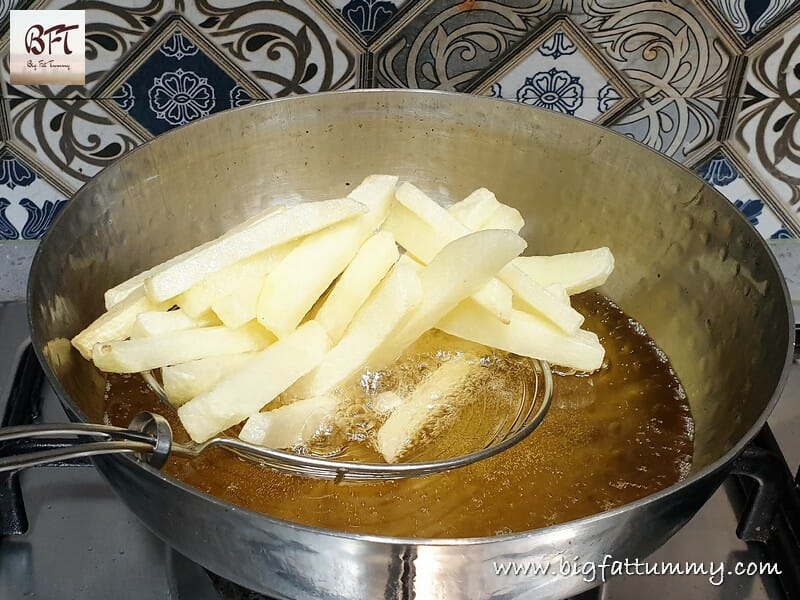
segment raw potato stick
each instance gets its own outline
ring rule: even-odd
[[[135,292],[140,292],[144,295],[144,284],[145,280],[159,273],[165,269],[182,261],[198,253],[212,242],[207,243],[189,250],[175,257],[146,270],[106,291],[104,297],[106,309],[110,309]]]
[[[449,390],[459,385],[474,366],[462,358],[455,357],[440,366],[412,392],[410,396],[398,405],[378,431],[377,440],[378,449],[388,463],[396,463],[418,438],[425,425],[437,416],[445,404]]]
[[[181,309],[166,311],[147,311],[138,314],[129,337],[135,338],[155,336],[176,331],[219,325],[220,322],[213,313],[208,312],[195,319],[191,318]]]
[[[123,340],[130,336],[138,314],[148,311],[163,310],[170,307],[168,303],[154,303],[145,296],[143,288],[131,293],[131,294],[102,315],[72,339],[71,343],[81,354],[86,360],[92,360],[92,351],[97,343]]]
[[[234,328],[239,327],[256,318],[258,300],[263,284],[263,278],[245,280],[229,294],[215,300],[211,306],[212,310],[226,326]]]
[[[467,228],[473,231],[484,229],[483,225],[488,222],[492,215],[496,212],[500,205],[493,193],[485,188],[479,188],[462,200],[449,207],[448,212],[452,215]]]
[[[513,305],[513,293],[509,287],[502,282],[495,278],[492,278],[471,297],[479,304],[490,310],[492,315],[503,323],[508,323]]]
[[[138,274],[106,291],[104,297],[107,310],[122,300],[136,290],[143,290],[145,280],[182,261],[198,253],[217,241],[211,240],[172,258]],[[235,233],[257,222],[284,210],[284,207],[270,207],[225,233],[222,237]]]
[[[480,188],[461,201],[451,206],[447,211],[470,230],[475,231],[490,229],[508,229],[517,233],[521,230],[525,223],[519,211],[507,205],[498,202],[494,194],[485,188]]]
[[[420,273],[423,295],[423,301],[398,332],[393,334],[376,353],[374,365],[381,366],[397,358],[404,350],[424,333],[434,326],[451,310],[485,284],[501,268],[524,250],[527,242],[509,230],[486,230],[461,237],[445,246]],[[496,319],[489,319],[501,324]]]
[[[368,212],[364,215],[308,236],[266,277],[258,299],[257,316],[259,323],[281,339],[292,332],[329,286],[349,264],[362,244],[384,221],[394,197],[397,180],[394,176],[374,175],[367,178],[347,197],[368,208]]]
[[[166,268],[145,280],[144,287],[149,297],[156,301],[163,301],[181,294],[211,274],[257,253],[291,241],[365,212],[366,206],[349,198],[302,203],[269,216],[242,230],[219,238],[198,252]]]
[[[524,220],[519,211],[510,206],[501,203],[495,212],[481,227],[481,229],[507,229],[519,233],[525,224]]]
[[[289,391],[290,397],[307,398],[326,394],[355,374],[370,358],[374,351],[384,343],[421,302],[423,293],[419,277],[414,268],[407,264],[397,264],[391,272],[357,313],[341,340],[325,357],[318,367],[295,384]]]
[[[546,317],[568,333],[575,333],[583,322],[582,315],[570,307],[564,305],[551,295],[538,284],[512,264],[505,267],[498,273],[498,279],[510,287],[516,296],[532,309]],[[398,188],[397,198],[400,203],[425,223],[436,234],[436,242],[427,241],[434,247],[445,244],[471,232],[443,208],[417,188],[409,183],[404,183]],[[404,232],[400,234],[393,230],[399,243],[418,257],[423,259],[413,247],[406,246],[406,242],[412,246],[416,240],[414,236]]]
[[[498,349],[541,360],[554,364],[587,372],[595,371],[602,366],[604,350],[595,334],[581,329],[576,334],[569,336],[546,320],[536,315],[517,310],[513,311],[511,322],[508,326],[490,318],[486,311],[470,299],[462,303],[437,324],[437,328],[451,335]]]
[[[297,401],[273,410],[257,413],[249,418],[243,427],[239,436],[243,441],[267,447],[279,449],[290,449],[310,441],[334,416],[340,401],[331,394]]]
[[[204,279],[182,294],[175,299],[176,303],[191,316],[198,316],[210,310],[215,302],[237,292],[241,288],[246,288],[252,281],[256,281],[259,288],[267,274],[279,264],[298,243],[290,242],[262,252],[228,266]],[[254,312],[247,321],[256,317]]]
[[[574,334],[579,330],[585,318],[568,303],[564,303],[559,299],[551,294],[512,263],[500,270],[498,278],[510,287],[515,296],[525,304],[529,310],[541,315],[556,325],[567,334]]]
[[[178,407],[194,397],[210,390],[224,377],[254,357],[253,352],[210,357],[170,366],[163,367],[161,371],[163,388],[172,406]]]
[[[135,373],[209,357],[260,350],[268,346],[275,339],[254,322],[239,329],[233,330],[223,326],[202,328],[175,332],[158,336],[97,344],[93,350],[92,356],[96,366],[102,371],[120,373]]]
[[[357,311],[399,258],[399,252],[393,237],[389,232],[382,231],[375,234],[363,244],[353,259],[335,284],[331,292],[320,308],[315,318],[327,331],[332,341],[338,342]]]
[[[553,283],[545,287],[545,288],[551,295],[559,300],[564,304],[568,306],[570,305],[570,297],[565,287],[558,283]]]
[[[220,381],[215,388],[189,401],[178,409],[179,418],[192,439],[197,442],[202,442],[257,413],[302,376],[318,365],[330,347],[329,338],[322,327],[314,321],[308,321],[299,327],[289,336],[281,340],[259,353],[242,367]]]
[[[615,264],[614,258],[609,248],[605,247],[585,251],[548,256],[542,256],[520,257],[513,263],[532,279],[545,286],[555,283],[562,284],[570,295],[577,294],[604,284],[613,271]]]
[[[454,233],[448,237],[426,222],[400,203],[395,203],[391,208],[385,224],[385,230],[392,232],[397,241],[412,257],[425,264],[429,263],[438,252],[449,242],[462,236],[463,227],[455,220],[456,225],[460,227],[458,234]],[[476,291],[475,299],[502,322],[507,322],[512,308],[512,294],[510,289],[498,280],[490,279],[483,288]]]

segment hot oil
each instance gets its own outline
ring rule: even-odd
[[[383,407],[396,403],[412,402],[415,392],[431,408],[426,426],[413,437],[401,456],[404,462],[417,462],[463,456],[502,440],[521,410],[536,396],[536,374],[533,362],[528,359],[455,338],[433,329],[421,338],[392,365],[382,371],[367,371],[337,392],[341,406],[332,423],[322,428],[316,437],[298,450],[348,461],[384,462],[378,451],[377,434],[391,412]]]
[[[186,483],[238,505],[282,519],[314,526],[358,533],[410,537],[472,537],[531,530],[608,510],[652,494],[680,480],[690,471],[693,446],[693,423],[683,389],[663,354],[638,324],[600,294],[589,293],[573,298],[575,307],[586,316],[585,328],[597,333],[606,351],[606,366],[591,376],[555,372],[553,406],[541,426],[528,439],[497,456],[452,472],[423,478],[372,484],[340,484],[285,475],[262,468],[222,451],[213,451],[190,461],[173,459],[164,470]],[[124,427],[139,410],[164,411],[139,377],[111,377],[108,388],[106,412],[107,421]],[[168,414],[179,441],[187,437],[174,416]]]

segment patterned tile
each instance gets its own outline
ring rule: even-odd
[[[764,199],[760,197],[753,187],[737,169],[729,158],[720,153],[715,155],[706,162],[696,169],[697,174],[726,196],[747,219],[756,230],[766,239],[782,239],[795,237],[784,224]]]
[[[252,92],[239,85],[229,74],[224,71],[186,35],[176,28],[168,33],[161,43],[149,50],[149,54],[136,61],[136,67],[111,94],[111,100],[153,135],[157,135],[170,129],[219,111],[247,104],[252,101]]]
[[[6,27],[6,21],[9,17],[9,12],[13,10],[25,8],[26,0],[2,0],[0,3],[0,27]]]
[[[389,24],[402,8],[414,0],[328,0],[329,3],[343,19],[366,39],[372,38]]]
[[[743,97],[734,121],[730,143],[741,155],[746,156],[753,170],[793,214],[796,221],[800,223],[800,119],[800,18],[795,18],[785,29],[777,39],[768,39],[752,48],[749,67],[747,71]]]
[[[428,5],[396,35],[380,40],[376,49],[376,70],[377,84],[382,87],[404,87],[464,91],[482,72],[540,25],[553,7],[553,0],[487,0],[479,2],[472,0],[438,0]]]
[[[279,2],[235,2],[231,0],[195,0],[187,4],[182,15],[198,27],[205,37],[225,54],[229,60],[256,82],[269,98],[355,87],[357,80],[359,58],[363,41],[344,27],[324,19],[324,12],[312,2],[303,0],[283,0]]]
[[[118,65],[129,58],[135,47],[157,30],[164,20],[178,14],[201,30],[209,42],[217,45],[233,64],[247,72],[259,83],[266,97],[272,97],[350,87],[355,83],[359,50],[357,42],[324,19],[312,2],[304,0],[288,0],[280,2],[260,2],[224,0],[114,0],[85,3],[75,0],[39,0],[32,5],[37,8],[81,8],[86,10],[87,68],[86,86],[25,86],[22,91],[26,96],[42,98],[89,98],[108,97],[95,91]],[[4,83],[8,81],[8,49],[7,35],[0,47]]]
[[[643,99],[610,124],[610,128],[649,146],[681,162],[687,162],[700,153],[702,149],[717,138],[723,104],[722,100],[711,98],[688,98],[657,95]]]
[[[644,3],[633,0],[587,0],[581,4],[582,10],[574,18],[607,59],[630,83],[642,100],[613,121],[611,127],[682,162],[689,160],[718,137],[721,114],[724,108],[724,97],[733,72],[731,65],[735,52],[707,18],[689,0],[668,0]]]
[[[491,70],[474,91],[481,93],[577,116],[589,120],[604,121],[611,117],[633,99],[633,92],[614,70],[607,65],[580,33],[567,19],[559,19],[541,35],[518,48],[517,58],[507,61],[500,70]]]
[[[723,94],[728,80],[730,64],[734,51],[690,0],[664,0],[657,2],[640,2],[636,0],[585,0],[573,18],[603,52],[608,61],[627,77],[634,89],[644,98],[674,97],[713,98]]]
[[[66,192],[74,191],[104,167],[134,148],[142,141],[142,137],[121,122],[95,100],[46,100],[16,97],[10,100],[10,111],[12,142],[18,154],[39,173],[46,174],[51,181],[58,182]]]
[[[21,234],[31,214],[21,202],[26,197],[44,213],[30,222],[47,222],[46,212],[98,171],[146,139],[194,119],[257,99],[373,85],[452,90],[488,94],[568,113],[603,124],[681,161],[717,172],[727,160],[737,178],[718,187],[744,210],[764,235],[771,236],[782,226],[800,234],[800,143],[800,0],[365,0],[174,0],[0,0],[0,136],[11,187],[1,187],[0,227],[10,237]],[[8,86],[8,27],[3,24],[2,11],[21,2],[26,8],[79,8],[87,10],[87,81],[85,86]],[[36,174],[36,195],[12,178],[27,171]]]
[[[25,162],[11,152],[7,147],[0,151],[0,240],[37,239],[42,236],[66,201],[64,195],[39,175]]]
[[[747,42],[764,33],[777,24],[786,16],[788,12],[800,5],[799,0],[708,0],[734,32]]]

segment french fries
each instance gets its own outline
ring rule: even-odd
[[[224,377],[234,371],[246,362],[255,356],[252,352],[215,356],[164,367],[161,370],[163,388],[172,406],[178,407],[192,398],[210,390]]]
[[[350,199],[338,199],[299,204],[271,215],[236,233],[222,236],[199,251],[171,265],[145,280],[144,285],[148,297],[155,302],[160,302],[176,297],[207,277],[229,265],[253,255],[288,242],[363,213],[368,209],[362,204]]]
[[[247,421],[240,432],[239,439],[258,445],[281,449],[289,449],[308,442],[333,418],[340,402],[335,396],[327,395],[297,401],[273,410],[254,414]]]
[[[330,348],[330,341],[324,329],[314,321],[308,321],[296,329],[292,334],[263,350],[239,369],[221,380],[213,389],[190,400],[178,408],[178,414],[184,427],[195,442],[202,442],[257,413],[302,376],[318,365]]]
[[[608,247],[554,256],[520,257],[526,242],[517,233],[525,226],[519,211],[498,201],[492,192],[482,187],[446,210],[408,182],[398,186],[396,176],[370,175],[345,198],[266,210],[217,238],[120,283],[105,293],[107,311],[72,339],[73,346],[103,372],[134,373],[160,368],[164,389],[190,437],[200,443],[245,420],[240,439],[273,448],[295,448],[312,440],[322,429],[333,426],[335,414],[342,408],[341,388],[363,368],[383,368],[430,329],[436,328],[462,339],[582,371],[596,371],[604,361],[604,350],[595,334],[580,329],[584,318],[570,306],[570,295],[604,284],[615,265]],[[374,442],[388,463],[401,460],[420,432],[438,413],[437,397],[466,377],[468,362],[451,358],[405,398],[387,390],[370,400],[372,409],[385,420]],[[268,405],[278,397],[291,402],[271,411]]]
[[[320,308],[315,318],[327,331],[332,341],[338,342],[357,311],[400,256],[392,234],[382,231],[375,234],[363,244],[353,259],[338,280]]]
[[[280,339],[291,333],[337,276],[345,270],[362,244],[384,222],[394,195],[397,177],[374,174],[363,181],[349,196],[351,203],[358,199],[369,211],[361,217],[330,227],[307,237],[267,276],[259,296],[257,307],[257,320]]]
[[[324,395],[356,373],[361,366],[368,362],[374,351],[392,337],[403,321],[413,312],[423,299],[423,290],[419,277],[412,266],[404,264],[397,264],[354,317],[344,336],[324,358],[316,369],[301,379],[288,392],[290,396],[301,398]]]
[[[209,357],[260,350],[270,345],[275,339],[254,322],[238,329],[231,329],[221,326],[178,331],[151,337],[95,344],[92,354],[95,365],[102,371],[117,373],[135,373]]]

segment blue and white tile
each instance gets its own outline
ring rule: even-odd
[[[355,29],[366,39],[372,38],[377,33],[381,31],[398,13],[408,2],[408,0],[328,0],[329,4],[341,15],[343,19]]]
[[[16,99],[9,102],[12,140],[18,154],[40,173],[44,173],[53,181],[59,181],[65,190],[75,191],[103,168],[116,160],[141,143],[144,138],[107,111],[99,102],[91,100],[68,100]]]
[[[7,148],[0,151],[0,240],[38,239],[42,236],[66,201],[66,197],[40,176],[25,162],[11,153]]]
[[[746,41],[763,34],[780,22],[788,12],[800,4],[797,0],[709,0],[733,30]]]
[[[359,49],[356,43],[334,27],[310,0],[290,0],[274,3],[234,0],[222,2],[168,2],[164,0],[108,0],[87,4],[86,61],[86,84],[82,86],[22,86],[25,96],[36,98],[99,98],[96,89],[104,84],[108,76],[124,62],[159,29],[165,20],[179,15],[202,31],[207,40],[261,84],[268,97],[351,87],[356,80]],[[36,0],[34,8],[60,9],[75,4],[74,0]],[[0,55],[5,57],[2,66],[4,82],[8,82],[7,37],[0,45]]]
[[[569,32],[560,28],[547,37],[531,52],[495,81],[483,92],[495,97],[513,100],[522,103],[580,117],[587,120],[596,120],[623,99],[622,86],[602,73],[572,38]]]
[[[698,168],[696,173],[727,197],[761,235],[764,239],[781,239],[794,237],[776,214],[728,158],[721,154],[717,154]]]
[[[175,30],[147,56],[143,57],[139,65],[111,94],[112,100],[151,134],[155,136],[171,129],[217,112],[246,104],[252,101],[251,95],[212,60],[201,49],[179,30]]]

